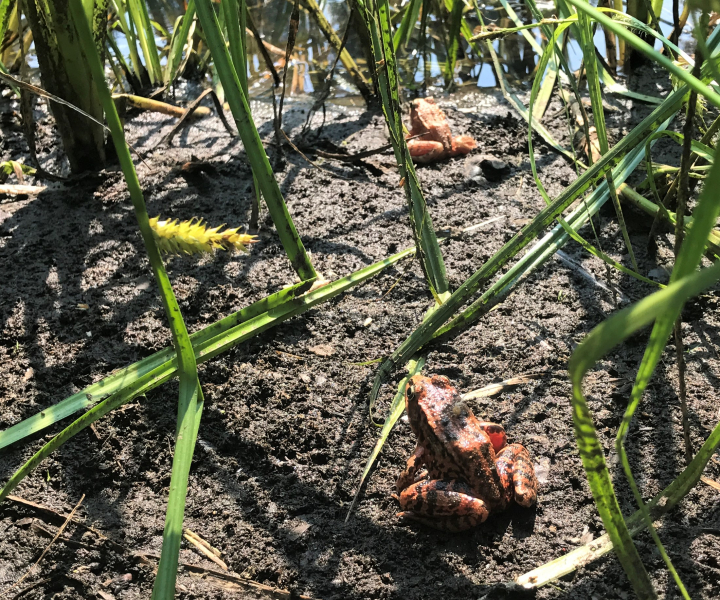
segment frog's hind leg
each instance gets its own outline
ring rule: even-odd
[[[507,435],[502,425],[490,422],[480,421],[478,424],[481,429],[489,436],[495,452],[497,453],[507,446]]]
[[[513,490],[513,496],[516,502],[522,506],[529,507],[536,503],[538,486],[533,464],[526,448],[519,444],[512,444],[507,446],[497,454],[496,465],[503,487],[507,490]]]
[[[489,514],[489,509],[483,500],[472,495],[471,490],[466,484],[436,480],[426,480],[413,484],[401,492],[399,499],[402,510],[397,517],[412,519],[438,529],[449,531],[461,531],[475,526],[485,521]]]

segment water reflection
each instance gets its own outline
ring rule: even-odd
[[[448,26],[436,17],[439,0],[426,20],[424,31],[421,19],[415,24],[407,44],[401,44],[398,53],[399,73],[403,87],[411,92],[427,86],[444,86],[443,74],[447,57],[445,39]],[[300,23],[294,50],[288,66],[287,94],[291,96],[314,93],[324,85],[325,77],[337,54],[301,1]],[[249,13],[262,37],[271,58],[280,71],[283,66],[293,0],[249,0]],[[493,42],[505,79],[515,89],[528,89],[536,72],[537,56],[531,43],[522,34],[518,33]],[[454,74],[455,87],[495,88],[499,84],[490,55],[484,44],[477,44],[478,56],[463,43]],[[267,97],[272,93],[272,79],[253,36],[248,34],[250,95],[254,98]],[[158,31],[172,32],[178,17],[185,12],[185,0],[146,0],[152,20],[158,25]],[[333,88],[330,95],[336,102],[361,103],[362,99],[343,65],[339,61],[333,80]],[[350,6],[347,0],[320,0],[320,7],[335,31],[342,36],[348,24]],[[513,27],[514,23],[498,0],[479,4],[484,22],[502,28]],[[346,48],[368,79],[369,74],[357,26],[351,23]],[[579,68],[582,57],[578,44],[572,38],[565,47],[571,68]],[[662,32],[668,36],[672,28],[672,2],[666,0],[660,18]],[[509,4],[523,23],[530,23],[533,19],[524,1],[512,0]],[[408,0],[391,0],[394,23],[398,23],[408,6]],[[122,55],[129,56],[126,38],[118,30],[112,35]],[[536,4],[544,17],[555,16],[554,2],[541,1]],[[595,37],[596,47],[604,54],[606,46],[603,31],[598,27]],[[464,12],[471,29],[481,25],[473,10]],[[528,31],[539,45],[544,42],[537,27]],[[692,37],[682,36],[680,47],[692,47]],[[169,41],[158,32],[158,48],[163,49]],[[203,55],[208,51],[203,47],[199,62],[202,67]]]

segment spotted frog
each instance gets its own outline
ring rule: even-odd
[[[420,136],[407,142],[411,157],[415,163],[428,163],[454,156],[467,154],[477,146],[476,141],[468,135],[453,137],[447,117],[431,97],[426,99],[415,99],[411,106],[411,129],[408,137]]]
[[[478,420],[446,377],[435,375],[428,377],[416,375],[407,384],[405,396],[406,407],[410,425],[418,440],[417,448],[407,462],[406,468],[397,481],[398,498],[402,511],[397,516],[415,520],[440,530],[459,531],[471,528],[485,521],[491,512],[503,510],[512,501],[526,507],[534,505],[537,495],[537,482],[533,465],[527,450],[520,444],[508,444],[503,426]]]

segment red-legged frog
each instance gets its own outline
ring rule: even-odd
[[[461,399],[457,391],[446,377],[435,375],[428,377],[416,375],[407,384],[405,398],[409,423],[418,440],[416,451],[408,460],[406,468],[397,481],[398,498],[402,511],[397,516],[413,519],[440,530],[459,531],[471,528],[485,521],[491,512],[503,510],[512,500],[524,507],[534,505],[537,495],[537,481],[533,465],[527,450],[520,444],[508,444],[503,426],[478,420]]]
[[[413,161],[417,163],[428,163],[444,159],[448,157],[467,154],[477,146],[476,141],[468,135],[453,137],[446,116],[431,97],[427,99],[415,99],[411,106],[411,129],[408,137],[420,135],[422,136],[408,141],[408,148]]]

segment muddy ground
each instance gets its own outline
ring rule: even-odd
[[[429,352],[425,372],[446,375],[464,392],[531,371],[546,370],[540,379],[472,405],[477,414],[505,425],[511,440],[526,444],[542,473],[538,505],[533,509],[510,508],[474,530],[457,535],[404,525],[395,517],[394,482],[415,442],[406,421],[395,427],[352,517],[344,522],[364,464],[380,432],[368,419],[368,391],[378,365],[357,365],[386,356],[413,331],[432,301],[417,263],[408,260],[360,286],[237,347],[199,368],[206,404],[190,480],[185,524],[219,549],[230,570],[256,581],[318,599],[398,598],[628,598],[634,595],[617,560],[610,555],[540,591],[518,592],[505,583],[603,533],[573,438],[567,359],[586,333],[619,307],[650,292],[652,287],[613,272],[572,244],[563,249],[572,262],[552,259],[475,327]],[[0,428],[6,428],[112,372],[169,345],[170,337],[120,171],[113,169],[71,184],[55,183],[35,199],[4,198],[0,206],[0,354]],[[53,544],[38,568],[10,592],[6,590],[36,561],[62,519],[11,501],[0,507],[0,582],[6,598],[30,586],[21,598],[149,598],[163,527],[175,427],[177,383],[171,382],[102,419],[59,450],[19,486],[15,494],[65,514],[85,495],[78,515],[113,544],[73,524],[66,530],[71,542]],[[437,229],[491,222],[442,246],[453,290],[544,206],[534,186],[527,157],[526,127],[499,95],[439,96],[456,133],[469,133],[479,141],[474,156],[490,153],[510,166],[501,182],[467,178],[464,157],[418,169]],[[391,155],[376,156],[356,166],[325,160],[320,171],[288,148],[277,173],[291,213],[318,270],[330,279],[355,271],[412,244],[407,211]],[[159,143],[174,123],[168,118],[136,113],[127,118],[128,139],[146,158],[138,167],[150,214],[238,225],[248,224],[251,204],[250,172],[241,144],[226,133],[216,117],[195,123],[167,147]],[[290,284],[295,278],[266,212],[261,213],[259,240],[250,255],[219,253],[211,258],[171,258],[167,268],[191,332]],[[673,345],[669,347],[637,416],[629,442],[631,461],[646,499],[671,482],[684,465]],[[661,536],[693,599],[720,596],[720,511],[718,491],[702,484],[662,523]],[[717,381],[720,336],[716,294],[709,293],[686,309],[685,335],[693,444],[698,448],[718,419]],[[646,338],[646,332],[617,349],[589,378],[586,388],[604,446],[610,451]],[[387,143],[380,113],[332,108],[316,147],[356,152]],[[672,265],[671,236],[663,232],[656,256],[645,251],[650,220],[626,207],[632,242],[642,271],[664,281]],[[568,161],[537,139],[535,152],[548,193],[555,196],[576,176]],[[252,598],[255,592],[226,589],[181,567],[177,586],[183,598]],[[58,429],[57,425],[0,453],[0,478],[3,482]],[[638,536],[639,550],[662,598],[680,597],[648,535]],[[16,106],[4,101],[2,158],[28,158]],[[606,207],[594,222],[604,251],[629,264],[612,208]],[[40,161],[50,170],[62,168],[49,116],[38,108]],[[608,113],[612,136],[617,140],[650,110],[641,104],[619,103],[620,111]],[[290,102],[286,127],[297,135],[308,105]],[[184,543],[180,561],[218,571],[218,567]],[[186,179],[178,167],[190,159],[210,162],[212,170]],[[554,104],[546,124],[565,143],[567,127]],[[611,459],[624,512],[635,510],[630,493]],[[268,146],[272,139],[267,103],[254,103]],[[378,414],[385,415],[401,372],[381,392]],[[670,146],[656,150],[665,162],[678,160]],[[711,461],[705,476],[720,479],[719,466]]]

